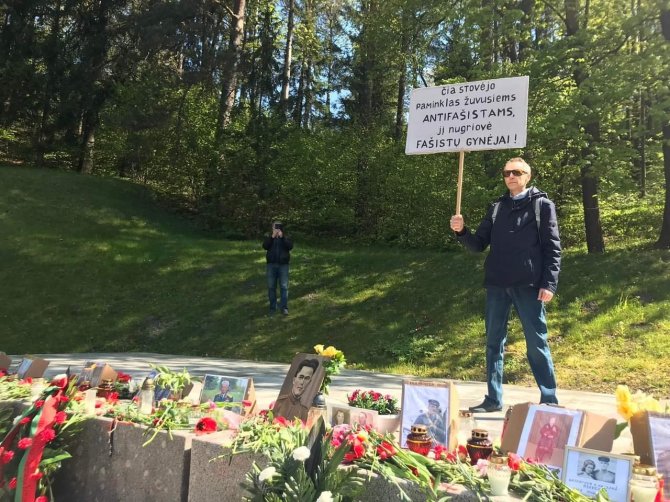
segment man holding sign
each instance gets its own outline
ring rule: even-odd
[[[502,393],[504,346],[506,341],[508,318],[513,304],[522,324],[526,341],[528,360],[541,393],[540,403],[557,403],[554,367],[548,343],[544,303],[552,299],[556,291],[560,266],[561,249],[554,203],[535,187],[527,188],[531,175],[531,167],[521,158],[512,158],[506,164],[502,172],[503,179],[509,191],[493,204],[474,234],[466,227],[463,216],[458,214],[451,218],[451,229],[456,233],[458,241],[471,251],[480,252],[491,246],[485,264],[485,285],[487,289],[485,321],[487,338],[486,357],[488,392],[482,404],[469,408],[475,412],[493,412],[502,410]]]

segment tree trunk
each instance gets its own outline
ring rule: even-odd
[[[524,61],[529,55],[532,44],[531,44],[533,29],[533,12],[535,4],[535,0],[520,0],[519,5],[519,9],[523,12],[522,23],[522,36],[519,42],[519,61]]]
[[[666,109],[665,121],[663,125],[663,155],[665,190],[665,201],[663,215],[663,221],[659,238],[656,243],[656,247],[666,249],[670,248],[670,117],[670,109]],[[666,48],[670,43],[670,8],[665,8],[661,10],[660,15],[662,30],[666,44]]]
[[[81,143],[77,168],[77,172],[85,174],[91,174],[93,167],[95,139],[95,134],[98,120],[97,116],[97,112],[93,110],[89,110],[85,115],[84,120]]]
[[[43,93],[40,119],[34,137],[34,158],[36,165],[41,166],[44,162],[44,156],[46,152],[49,134],[47,132],[49,119],[51,112],[52,95],[54,92],[57,76],[56,64],[58,57],[61,14],[61,1],[57,0],[53,8],[53,17],[51,25],[51,32],[49,38],[49,43],[46,48],[45,61],[47,69],[47,76],[45,86]]]
[[[289,96],[290,78],[290,73],[292,61],[292,49],[294,25],[294,0],[288,0],[287,11],[288,18],[287,25],[287,35],[284,58],[284,65],[282,77],[282,89],[280,101],[280,108],[283,116],[286,116]]]
[[[223,134],[229,123],[235,99],[237,88],[237,79],[238,63],[240,58],[241,46],[244,33],[245,13],[246,0],[235,0],[228,47],[222,69],[222,77],[221,92],[215,132],[215,142],[217,149],[223,137]]]
[[[407,83],[407,70],[406,59],[409,49],[409,39],[408,30],[407,9],[403,10],[400,42],[398,75],[396,112],[394,138],[396,142],[400,142],[403,135],[404,113],[404,101]]]
[[[600,122],[594,110],[588,93],[583,93],[582,103],[586,109],[588,117],[584,128],[587,135],[586,145],[581,152],[582,163],[581,171],[581,180],[586,242],[589,253],[603,253],[605,249],[599,211],[598,180],[590,160],[594,158],[593,146],[600,141]],[[574,47],[573,74],[573,79],[578,88],[589,79],[589,75],[584,65],[580,62],[583,57],[584,49],[583,42],[579,41],[578,35],[580,31],[579,0],[565,0],[565,13],[566,35],[572,38]],[[587,27],[588,18],[584,18],[583,27]]]
[[[304,94],[305,98],[304,110],[302,119],[304,128],[308,129],[310,124],[312,107],[313,105],[313,97],[312,74],[312,64],[311,60],[307,60],[306,63],[305,88]]]

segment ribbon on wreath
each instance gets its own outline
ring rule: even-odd
[[[52,386],[44,390],[42,397],[45,399],[36,401],[30,408],[23,413],[16,424],[0,444],[0,451],[8,451],[23,426],[22,420],[27,417],[33,416],[28,437],[32,439],[30,446],[25,451],[19,464],[16,478],[17,482],[14,500],[16,502],[34,502],[37,485],[40,478],[39,467],[46,445],[55,437],[43,431],[53,428],[59,404],[64,393],[61,386]],[[4,466],[0,464],[0,479],[4,479]],[[35,404],[42,401],[41,406]]]

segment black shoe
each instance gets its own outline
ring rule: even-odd
[[[481,404],[474,406],[470,407],[469,410],[476,413],[485,413],[501,411],[503,406],[499,405],[495,405],[489,401],[485,400]]]
[[[284,308],[283,310],[282,308],[282,314],[284,315],[288,315],[289,313],[288,308]]]

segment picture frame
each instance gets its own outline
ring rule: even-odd
[[[349,407],[350,411],[350,416],[349,423],[352,427],[356,426],[365,427],[369,426],[374,428],[378,413],[376,410],[371,410],[362,408],[354,407]]]
[[[351,424],[351,418],[352,408],[346,404],[330,403],[330,401],[327,405],[327,419],[329,424],[334,428],[340,426]]]
[[[319,391],[325,375],[324,363],[328,358],[314,354],[298,353],[293,359],[274,405],[273,412],[275,417],[282,417],[290,421],[298,418],[306,422],[308,418],[309,410],[313,403],[314,398]]]
[[[5,370],[5,371],[9,370],[10,367],[12,362],[11,358],[4,353],[5,352],[0,352],[0,370]]]
[[[88,361],[84,362],[84,366],[78,377],[78,384],[88,381],[91,388],[97,388],[103,380],[109,380],[116,381],[118,374],[110,365],[104,362],[94,361]]]
[[[16,372],[19,379],[32,378],[42,378],[46,369],[49,365],[49,361],[38,357],[25,355],[19,363]]]
[[[604,489],[612,502],[627,502],[629,498],[629,481],[632,475],[634,460],[632,456],[609,453],[591,449],[570,446],[566,445],[561,479],[568,486],[588,497],[594,497],[599,490]]]
[[[235,377],[223,375],[206,374],[204,378],[199,400],[201,404],[210,401],[217,403],[239,403],[239,405],[231,406],[226,406],[225,409],[237,414],[244,415],[246,407],[243,405],[243,401],[255,402],[255,399],[249,395],[253,393],[253,379],[248,377]]]
[[[455,447],[457,427],[455,425],[458,399],[455,386],[451,381],[428,381],[404,380],[402,390],[400,438],[400,444],[402,448],[407,448],[407,437],[413,425],[426,425],[435,445],[440,445],[450,448]]]
[[[664,497],[670,498],[670,480],[670,462],[670,414],[666,414],[651,412],[649,414],[649,424],[651,445],[653,454],[653,464],[656,468],[658,473],[663,475],[666,482],[664,486]]]
[[[584,413],[580,410],[574,410],[553,406],[533,404],[529,407],[518,444],[518,449],[516,453],[525,458],[532,458],[537,462],[545,465],[551,468],[560,476],[563,468],[565,448],[569,446],[574,447],[578,445],[581,425]]]

